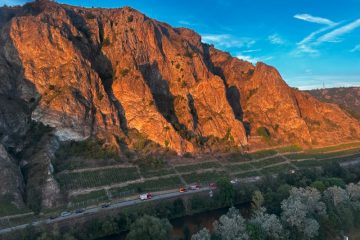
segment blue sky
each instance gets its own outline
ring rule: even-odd
[[[360,85],[360,0],[236,0],[184,0],[180,1],[158,0],[111,0],[107,1],[93,0],[59,0],[58,2],[89,7],[115,7],[130,6],[144,13],[148,16],[168,23],[176,27],[188,27],[201,34],[203,42],[212,43],[218,48],[229,52],[234,56],[253,62],[262,61],[277,68],[289,85],[303,89],[322,87],[323,83],[326,87]],[[0,4],[23,4],[25,0],[0,0]]]

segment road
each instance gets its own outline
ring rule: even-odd
[[[100,212],[104,211],[108,211],[112,209],[118,209],[135,205],[147,202],[170,199],[187,195],[191,195],[193,194],[207,192],[211,190],[209,187],[203,187],[197,190],[190,190],[186,192],[182,193],[178,192],[167,193],[159,195],[155,195],[151,198],[153,199],[145,200],[136,199],[134,200],[123,201],[112,203],[108,208],[103,208],[100,206],[91,208],[87,208],[84,212],[78,214],[74,213],[68,216],[60,217],[53,219],[46,219],[35,221],[31,223],[15,226],[10,228],[0,229],[0,235],[12,232],[12,231],[24,229],[30,225],[35,226],[46,224],[51,224],[64,221],[67,221],[89,215],[93,215]]]

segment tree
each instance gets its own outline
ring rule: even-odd
[[[250,220],[249,221],[250,225],[255,226],[254,230],[255,229],[257,229],[263,236],[263,238],[256,238],[259,239],[283,239],[285,236],[283,227],[279,219],[276,215],[272,214],[271,215],[266,213],[266,209],[264,208],[260,208],[254,212]],[[251,239],[256,239],[255,237],[251,237]]]
[[[214,222],[214,231],[217,236],[218,236],[223,240],[245,240],[250,238],[246,232],[245,221],[243,217],[241,215],[238,209],[231,207],[228,212],[228,213],[220,217],[219,220]]]
[[[343,204],[347,204],[349,200],[349,197],[347,191],[337,186],[332,186],[334,187],[330,187],[326,190],[323,193],[325,201],[330,203],[327,205],[331,205],[336,208],[338,205]]]
[[[217,185],[219,190],[219,197],[221,202],[226,205],[229,206],[233,204],[233,202],[235,195],[235,191],[232,184],[231,184],[229,179],[227,178],[223,178],[217,181]]]
[[[255,210],[260,209],[264,202],[264,198],[261,192],[257,190],[257,191],[254,192],[252,196],[252,203],[251,203],[253,210]]]
[[[289,199],[283,200],[281,204],[282,212],[281,216],[284,223],[292,230],[291,232],[292,238],[309,239],[313,238],[318,235],[318,231],[320,226],[317,219],[320,215],[325,215],[325,210],[326,208],[324,203],[320,201],[321,196],[318,190],[309,187],[305,189],[303,188],[291,188]]]
[[[351,183],[346,186],[346,190],[349,197],[349,199],[353,208],[358,211],[360,210],[360,182],[356,183],[358,184]]]
[[[209,229],[204,228],[203,229],[198,232],[199,233],[194,234],[191,238],[191,240],[210,240],[211,238],[211,236],[208,230]]]
[[[129,240],[166,240],[170,238],[169,234],[172,228],[172,227],[168,220],[166,219],[161,219],[154,217],[146,215],[137,220],[130,226],[130,230],[128,235],[126,239]]]

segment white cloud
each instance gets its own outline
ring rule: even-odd
[[[336,24],[332,21],[328,19],[320,17],[313,16],[309,14],[297,14],[293,16],[295,17],[294,18],[301,20],[308,21],[306,22],[311,22],[321,24],[329,25],[333,25]]]
[[[339,42],[342,40],[337,37],[339,37],[350,32],[359,27],[360,27],[360,19],[358,19],[348,24],[338,28],[324,35],[318,39],[318,42]]]
[[[222,48],[239,48],[244,47],[248,48],[252,46],[252,45],[256,43],[256,41],[250,38],[243,37],[241,38],[237,38],[229,34],[206,34],[202,35],[202,41],[207,42],[205,43],[213,44],[217,47]]]
[[[360,51],[360,44],[356,45],[352,50],[351,48],[350,52],[355,52]]]
[[[273,56],[254,57],[253,56],[247,55],[241,53],[236,56],[239,59],[247,61],[252,63],[255,64],[255,63],[260,61],[263,62],[273,59]]]
[[[241,51],[244,53],[249,53],[258,52],[262,50],[260,49],[247,49],[249,50],[245,50]]]
[[[0,0],[0,6],[6,5],[10,6],[19,5],[26,4],[24,3],[31,1],[29,0]]]
[[[268,35],[268,39],[272,44],[277,45],[281,45],[285,43],[285,42],[281,37],[279,34],[273,34],[269,36]]]
[[[182,25],[184,25],[191,26],[196,25],[188,21],[184,20],[181,20],[177,22]]]

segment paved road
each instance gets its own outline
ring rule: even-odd
[[[152,199],[146,200],[142,200],[138,199],[119,202],[113,203],[109,207],[105,208],[99,207],[88,208],[82,213],[77,214],[73,212],[70,216],[59,217],[55,219],[46,219],[35,221],[31,223],[20,225],[14,227],[2,229],[0,230],[0,234],[3,234],[11,232],[15,230],[20,230],[25,228],[30,225],[35,226],[46,224],[50,224],[58,222],[66,221],[82,217],[89,215],[93,215],[102,211],[107,211],[111,209],[117,209],[126,207],[134,205],[140,204],[146,201],[147,202],[169,199],[179,197],[186,195],[191,195],[193,194],[207,192],[211,190],[209,187],[204,187],[197,190],[190,190],[187,192],[182,193],[178,192],[175,192],[158,195],[153,195]]]

